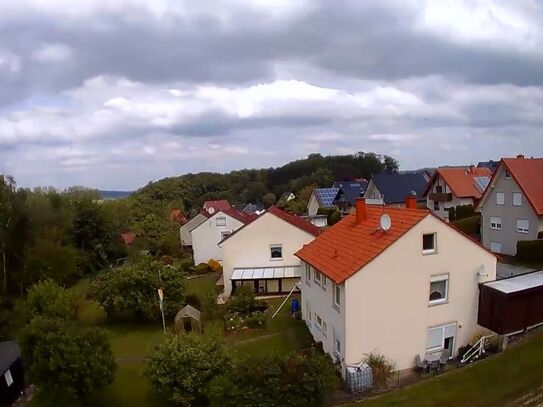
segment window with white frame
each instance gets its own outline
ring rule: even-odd
[[[282,259],[282,245],[280,244],[273,244],[275,245],[270,245],[270,255],[271,259],[278,260]]]
[[[310,267],[307,263],[305,266],[306,274],[306,282],[309,286],[310,285],[311,279],[311,265]]]
[[[226,226],[226,217],[217,217],[216,220],[216,226]]]
[[[505,179],[510,179],[511,177],[510,171],[507,169],[505,169],[505,176],[504,174]]]
[[[322,330],[324,335],[326,336],[327,332],[327,323],[324,321],[323,320],[322,326]]]
[[[436,234],[434,233],[430,233],[426,234],[423,234],[423,240],[422,238],[423,248],[423,254],[431,254],[436,252]]]
[[[341,305],[341,292],[340,285],[336,284],[334,284],[333,287],[333,297],[334,305],[339,309]]]
[[[502,249],[502,244],[501,242],[491,241],[490,244],[490,250],[495,253],[501,253]]]
[[[309,303],[310,302],[306,301],[306,315],[307,321],[311,322],[312,320],[312,314],[310,308]]]
[[[322,276],[320,271],[316,270],[314,270],[314,280],[316,284],[321,285],[321,278]]]
[[[442,275],[431,276],[430,283],[429,304],[432,305],[440,304],[446,302],[448,298],[448,281],[449,277],[447,273]]]
[[[512,196],[513,200],[513,206],[522,206],[522,194],[519,192],[513,192]]]
[[[221,234],[221,240],[222,240],[231,235],[233,233],[230,231],[222,231]]]
[[[505,203],[505,196],[503,192],[496,192],[496,204],[499,205],[504,205]]]
[[[427,333],[426,352],[433,352],[443,350],[450,341],[454,341],[456,334],[456,323],[449,324],[435,327],[428,328]]]
[[[501,217],[490,217],[490,228],[496,230],[501,230],[502,228],[502,221]]]
[[[319,315],[315,313],[315,322],[318,328],[322,329],[322,325],[323,323],[322,319]]]
[[[324,274],[321,276],[322,282],[321,286],[324,291],[328,290],[327,289],[327,278]]]
[[[335,340],[335,351],[339,356],[341,353],[341,343],[340,339],[336,337]]]
[[[522,233],[529,233],[530,225],[530,224],[529,220],[523,219],[517,219],[517,232]]]
[[[9,387],[14,383],[13,378],[10,370],[8,369],[4,374],[4,378],[6,382],[7,386],[8,387]]]

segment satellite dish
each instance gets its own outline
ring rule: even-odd
[[[388,214],[383,214],[380,219],[380,226],[383,231],[387,231],[390,230],[391,226],[392,223],[391,218]]]
[[[213,207],[209,207],[211,208],[208,208],[208,213],[210,214],[214,214],[215,210]]]

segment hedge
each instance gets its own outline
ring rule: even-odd
[[[476,215],[468,218],[461,219],[451,223],[465,233],[469,235],[480,235],[480,215]]]
[[[516,258],[521,261],[532,262],[543,262],[543,238],[538,240],[521,240],[517,242],[517,253]]]

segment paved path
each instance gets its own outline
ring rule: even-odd
[[[508,264],[502,263],[497,263],[497,269],[496,274],[498,279],[506,278],[516,276],[530,272],[535,271],[535,269],[530,268],[526,267]]]

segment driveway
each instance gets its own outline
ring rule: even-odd
[[[497,263],[497,270],[496,274],[497,279],[501,279],[516,276],[530,272],[535,271],[535,269],[530,268],[526,267],[508,264],[502,263]]]

